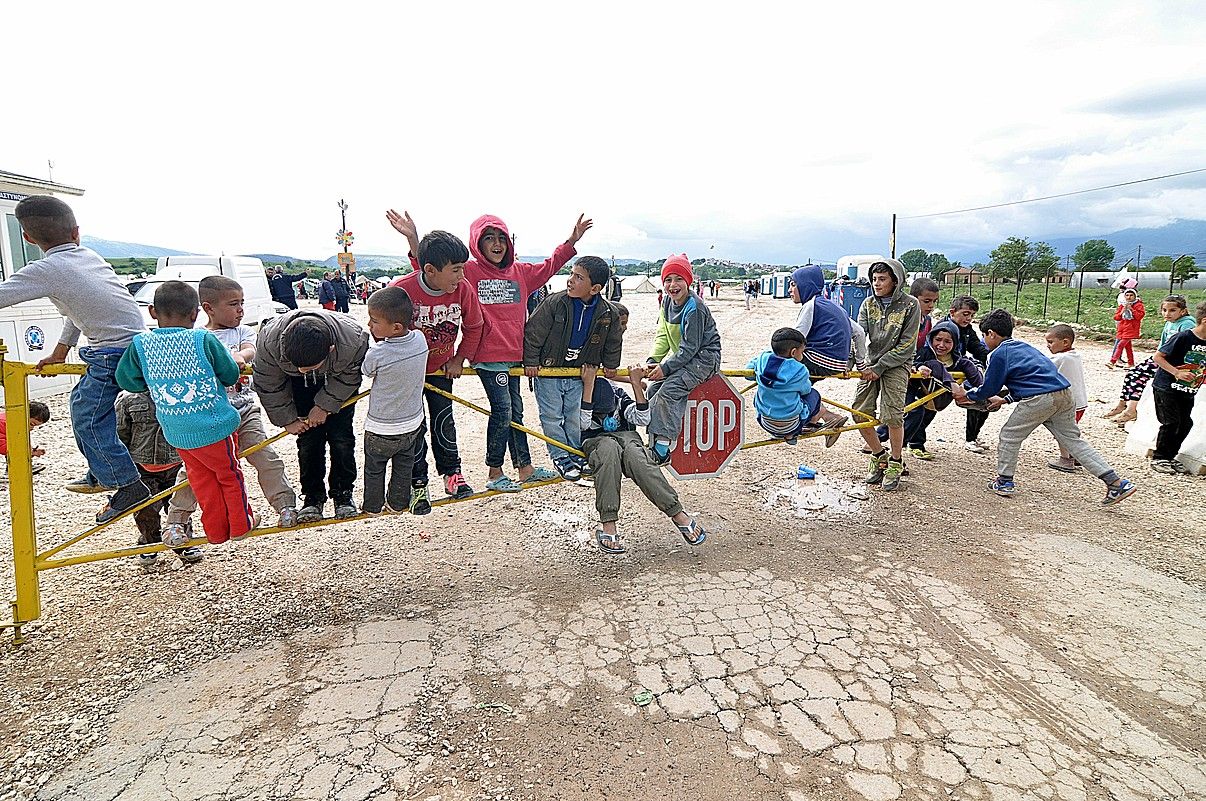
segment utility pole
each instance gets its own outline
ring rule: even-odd
[[[890,257],[895,259],[896,247],[896,228],[897,216],[894,212],[892,216],[892,220],[890,240]]]
[[[354,259],[349,252],[350,245],[354,240],[352,233],[347,229],[346,218],[346,212],[349,206],[342,197],[338,202],[341,213],[341,227],[337,235],[337,241],[341,244],[343,249],[342,253],[338,258],[338,265],[344,273],[345,279],[350,280],[351,269],[354,264]]]
[[[1141,259],[1142,245],[1137,246],[1136,267],[1136,287],[1138,287],[1140,278],[1139,273],[1141,269]]]

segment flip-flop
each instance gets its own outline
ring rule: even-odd
[[[688,526],[680,526],[676,525],[676,527],[686,543],[692,546],[697,546],[702,544],[706,541],[707,533],[693,517]]]
[[[542,467],[535,467],[532,474],[521,483],[526,484],[552,480],[560,476],[555,472]]]
[[[486,483],[486,489],[490,491],[505,492],[519,492],[522,488],[521,484],[513,480],[504,474]]]
[[[601,529],[596,529],[595,536],[596,541],[600,550],[608,554],[621,554],[626,552],[619,535],[609,535]]]

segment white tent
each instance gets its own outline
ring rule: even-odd
[[[621,286],[624,294],[637,293],[657,293],[658,287],[649,275],[630,275],[621,278]]]

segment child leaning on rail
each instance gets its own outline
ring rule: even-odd
[[[242,368],[254,362],[256,333],[242,322],[244,311],[244,290],[238,282],[226,276],[208,276],[199,281],[198,292],[202,307],[207,316],[205,329],[213,334],[231,353],[237,365]],[[264,446],[245,458],[255,469],[257,479],[264,496],[279,514],[278,527],[291,528],[298,524],[297,495],[286,478],[284,462],[271,446]],[[229,400],[240,415],[237,433],[241,449],[245,451],[267,439],[260,408],[246,375],[227,390]],[[171,497],[165,530],[174,540],[178,535],[178,530],[188,526],[190,517],[198,505],[190,484]]]
[[[463,277],[469,251],[459,238],[449,232],[436,230],[419,239],[413,221],[408,213],[400,214],[391,209],[386,215],[392,226],[407,238],[416,266],[413,272],[389,283],[406,291],[413,304],[413,327],[422,332],[429,346],[426,383],[433,389],[424,388],[423,393],[429,416],[429,432],[436,469],[442,479],[445,494],[458,499],[473,495],[473,490],[463,476],[451,399],[435,389],[451,394],[454,380],[461,376],[465,363],[475,356],[482,337],[483,319],[475,288]],[[425,438],[418,441],[412,478],[411,511],[414,515],[429,513],[427,447]],[[445,375],[430,375],[443,368]]]
[[[135,335],[145,330],[142,313],[112,267],[96,253],[80,245],[80,230],[70,206],[59,199],[42,195],[24,198],[14,210],[25,240],[45,251],[44,258],[32,261],[0,283],[0,308],[39,298],[48,298],[64,317],[62,332],[52,353],[38,363],[38,367],[62,363],[82,335],[89,342],[77,352],[88,368],[71,393],[71,422],[77,445],[88,464],[88,473],[65,486],[69,491],[91,493],[117,490],[98,522],[106,522],[150,496],[125,446],[116,438],[114,405],[119,389],[113,372]]]
[[[604,553],[619,554],[625,551],[617,526],[620,508],[621,478],[627,475],[648,499],[672,520],[678,532],[690,546],[702,545],[707,536],[703,527],[685,512],[677,494],[650,453],[636,429],[649,423],[652,414],[641,384],[646,370],[639,366],[630,367],[628,379],[633,393],[632,397],[616,384],[605,379],[597,381],[598,367],[586,365],[582,367],[583,394],[581,408],[582,449],[586,453],[593,476],[600,527],[595,533],[596,542]]]
[[[239,414],[230,401],[224,388],[238,383],[241,371],[228,350],[207,330],[192,328],[198,315],[199,299],[196,289],[180,281],[167,281],[156,290],[150,312],[160,327],[136,336],[116,367],[117,383],[128,392],[149,392],[155,402],[156,414],[168,442],[176,449],[188,470],[189,480],[201,508],[201,517],[207,540],[215,545],[243,537],[257,524],[248,501],[238,455]],[[171,534],[164,530],[164,543],[170,547],[181,547],[188,541],[183,530]]]
[[[791,445],[796,444],[798,436],[806,432],[839,429],[848,421],[847,417],[825,409],[818,391],[813,387],[804,358],[806,344],[804,336],[798,329],[785,327],[775,331],[770,340],[771,348],[749,362],[746,368],[754,371],[753,379],[757,384],[754,401],[758,424],[773,436],[781,438]],[[825,435],[825,447],[832,447],[840,437],[840,431]]]
[[[178,482],[181,463],[180,456],[164,436],[156,415],[156,408],[149,392],[132,393],[122,391],[115,404],[118,437],[128,447],[143,480],[153,495],[168,490]],[[133,518],[139,534],[136,545],[145,545],[162,542],[161,512],[174,495],[158,501],[134,513]],[[172,549],[185,565],[192,565],[202,561],[203,555],[200,548],[192,546]],[[142,553],[137,558],[141,566],[150,567],[157,563],[158,552]]]
[[[368,330],[376,342],[366,353],[362,366],[363,375],[372,378],[364,440],[365,457],[363,511],[369,514],[379,514],[385,509],[395,513],[409,509],[414,512],[411,480],[416,451],[426,432],[423,405],[424,379],[428,356],[428,343],[423,334],[412,329],[413,307],[409,295],[399,287],[386,287],[374,293],[368,300]],[[388,491],[385,478],[387,464],[391,466]]]
[[[578,378],[538,377],[539,368],[576,368],[587,365],[603,368],[612,377],[620,363],[623,333],[618,309],[601,295],[610,277],[610,268],[604,260],[595,256],[583,256],[574,263],[565,291],[552,294],[539,304],[525,326],[523,360],[526,376],[533,378],[541,425],[545,435],[576,448],[580,446],[579,408],[582,396],[582,383]],[[561,477],[571,482],[580,480],[585,461],[557,446],[547,444],[549,455]]]
[[[719,372],[721,359],[721,340],[714,320],[709,309],[691,289],[694,277],[686,254],[672,256],[665,261],[660,275],[667,295],[661,306],[654,347],[647,360],[651,419],[648,427],[651,457],[655,464],[662,465],[668,462],[684,418],[689,392]]]

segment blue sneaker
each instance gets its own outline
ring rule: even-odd
[[[1125,479],[1121,479],[1118,484],[1107,487],[1107,492],[1105,497],[1102,501],[1102,505],[1107,506],[1116,504],[1134,494],[1137,490],[1137,485],[1132,481]]]
[[[1017,491],[1015,483],[1011,480],[1005,480],[998,477],[987,484],[988,489],[1003,497],[1012,497]]]

